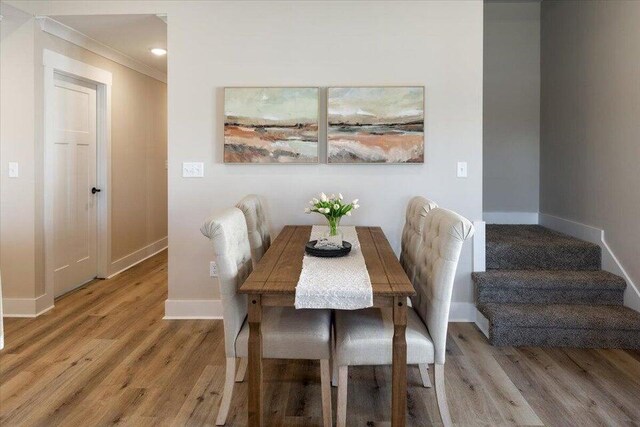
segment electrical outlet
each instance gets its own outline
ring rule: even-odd
[[[467,170],[467,162],[458,162],[457,165],[457,177],[460,178],[467,178],[468,175]]]
[[[217,264],[215,261],[211,261],[210,264],[210,277],[218,277],[218,269]]]

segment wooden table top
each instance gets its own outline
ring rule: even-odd
[[[239,293],[253,294],[295,295],[295,288],[301,273],[302,265],[306,243],[310,240],[311,226],[303,226],[287,225],[277,237],[243,285],[239,288]],[[356,227],[358,238],[372,284],[374,297],[403,297],[410,296],[415,294],[414,288],[395,255],[385,235],[380,227]]]

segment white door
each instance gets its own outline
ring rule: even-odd
[[[100,195],[99,191],[92,194],[92,189],[97,186],[96,167],[97,160],[96,143],[96,86],[63,75],[55,74],[54,83],[53,123],[54,127],[53,148],[53,196],[54,296],[59,296],[97,277],[97,199]]]

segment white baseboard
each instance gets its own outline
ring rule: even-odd
[[[489,322],[487,318],[478,310],[476,310],[476,316],[475,323],[482,333],[488,338],[489,338]]]
[[[625,305],[637,311],[640,311],[640,288],[635,284],[611,249],[607,243],[604,230],[594,227],[573,221],[551,215],[540,213],[540,224],[553,230],[567,234],[598,245],[602,248],[602,269],[623,277],[627,281],[627,286],[624,297],[624,301]]]
[[[46,294],[36,298],[3,298],[3,317],[24,317],[29,318],[36,317],[52,309],[54,306],[49,296]]]
[[[486,223],[483,221],[474,221],[473,223],[475,231],[472,242],[472,255],[473,263],[472,268],[474,272],[484,272],[486,269]]]
[[[476,317],[476,307],[474,303],[466,302],[452,302],[451,305],[449,315],[449,322],[474,322]]]
[[[168,247],[168,238],[165,237],[147,246],[129,254],[111,263],[109,267],[109,274],[107,278],[109,279],[151,257],[164,250]]]
[[[222,319],[222,304],[221,300],[175,300],[167,299],[165,302],[165,314],[164,319]]]
[[[536,212],[483,212],[483,220],[488,224],[539,224],[539,214]]]

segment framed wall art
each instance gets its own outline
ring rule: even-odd
[[[224,98],[224,163],[257,163],[266,164],[307,163],[318,163],[319,89],[312,87],[226,87]]]
[[[327,89],[327,163],[344,163],[349,164],[360,163],[403,164],[424,162],[424,86],[416,87],[333,87]]]

